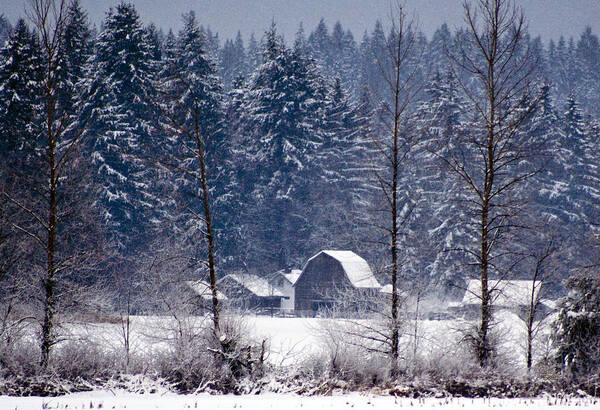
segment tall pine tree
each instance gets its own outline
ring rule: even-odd
[[[159,145],[158,138],[153,131],[156,127],[156,111],[153,103],[156,99],[153,83],[156,77],[156,66],[148,34],[142,26],[137,12],[132,4],[122,3],[108,12],[96,44],[95,51],[87,66],[87,94],[86,115],[90,115],[90,125],[86,134],[96,169],[96,179],[101,187],[98,195],[111,236],[122,251],[135,244],[143,244],[142,238],[147,229],[159,223],[159,212],[164,209],[163,200],[158,196],[155,184],[159,178],[151,164],[152,151]]]
[[[266,34],[261,65],[256,69],[249,82],[243,109],[248,114],[248,122],[244,130],[243,177],[248,207],[245,218],[250,247],[254,250],[255,261],[274,269],[299,264],[306,256],[307,239],[310,234],[310,205],[308,201],[311,185],[311,177],[315,167],[315,155],[324,140],[322,135],[325,92],[323,80],[312,63],[298,51],[288,50],[273,25]]]

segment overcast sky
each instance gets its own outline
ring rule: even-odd
[[[273,18],[288,40],[293,38],[300,22],[303,22],[306,33],[312,31],[322,16],[331,28],[338,19],[345,28],[351,28],[358,42],[365,30],[371,31],[376,19],[385,21],[389,14],[390,0],[132,0],[145,23],[153,22],[166,31],[170,28],[180,29],[181,14],[190,10],[194,10],[200,23],[220,33],[221,39],[233,37],[239,29],[246,39],[252,31],[260,37]],[[545,42],[551,38],[557,39],[561,35],[577,37],[588,24],[596,34],[600,34],[600,0],[516,0],[523,8],[529,21],[529,30],[532,35],[541,35]],[[445,21],[453,28],[462,25],[462,0],[406,0],[406,4],[417,19],[420,27],[428,36]],[[116,0],[81,0],[83,7],[87,10],[92,21],[99,24],[108,8],[120,2]],[[11,22],[22,16],[26,0],[0,0],[0,13],[8,17]]]

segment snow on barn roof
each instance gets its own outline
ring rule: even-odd
[[[258,276],[249,274],[229,274],[220,280],[220,282],[224,281],[226,278],[230,278],[239,284],[244,287],[256,296],[261,297],[269,297],[273,296],[278,297],[284,297],[283,293],[276,288],[269,284],[267,280]]]
[[[283,276],[293,285],[295,284],[299,277],[302,271],[297,269],[293,269],[292,268],[291,273],[282,273],[282,277]]]
[[[493,305],[498,306],[510,307],[529,305],[531,298],[533,282],[525,280],[488,280],[488,287],[491,293],[491,300]],[[481,304],[481,281],[478,279],[468,281],[468,286],[462,301],[462,305],[477,304]],[[535,297],[537,299],[542,282],[535,282]]]
[[[307,265],[313,259],[322,253],[323,253],[333,258],[339,262],[347,277],[355,288],[379,288],[381,287],[377,280],[374,276],[367,262],[352,251],[332,250],[322,250],[307,261]]]
[[[389,294],[391,295],[393,293],[393,289],[392,284],[386,284],[380,288],[380,293]]]
[[[185,281],[186,285],[191,289],[199,296],[203,298],[208,300],[212,298],[212,294],[211,292],[210,285],[205,282],[201,281]],[[227,299],[225,295],[219,291],[217,291],[217,300],[225,300]]]

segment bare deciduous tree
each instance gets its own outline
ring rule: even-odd
[[[475,340],[475,348],[479,364],[483,367],[488,366],[492,348],[489,337],[491,322],[491,290],[488,286],[489,276],[506,277],[512,265],[506,260],[510,252],[506,237],[511,230],[519,228],[516,217],[521,209],[519,201],[512,197],[518,188],[539,170],[527,162],[536,156],[536,147],[521,131],[523,123],[535,105],[533,85],[536,63],[527,45],[525,18],[520,8],[511,0],[474,0],[464,2],[465,19],[468,27],[467,41],[458,45],[458,52],[449,55],[452,67],[471,105],[474,122],[465,136],[454,136],[448,141],[444,154],[436,153],[445,164],[447,169],[461,180],[468,198],[465,202],[472,220],[466,222],[471,226],[477,245],[464,250],[472,259],[478,268],[481,285],[481,316]],[[531,102],[525,110],[521,102],[524,98]]]
[[[193,220],[199,221],[203,228],[194,229],[206,244],[205,258],[195,259],[208,269],[209,283],[211,292],[213,333],[216,340],[221,338],[220,319],[220,304],[218,299],[214,225],[211,204],[209,181],[211,171],[207,164],[207,154],[218,155],[214,152],[208,152],[207,148],[213,139],[218,137],[220,101],[220,87],[215,75],[215,68],[207,56],[203,36],[200,32],[193,13],[184,15],[184,28],[180,36],[177,55],[167,66],[165,77],[166,81],[159,87],[164,103],[158,104],[165,120],[164,129],[171,134],[174,148],[172,153],[168,153],[163,163],[199,188],[189,193],[192,199],[182,206]]]
[[[48,366],[52,347],[57,343],[56,322],[60,307],[78,297],[77,283],[84,279],[75,277],[75,273],[80,275],[96,256],[90,245],[98,243],[99,238],[91,227],[94,223],[94,216],[84,195],[85,174],[86,166],[80,151],[80,140],[86,123],[80,121],[76,105],[62,106],[60,97],[70,93],[69,101],[75,101],[76,88],[71,84],[67,85],[65,74],[63,44],[67,19],[67,0],[30,0],[26,12],[39,39],[42,54],[40,106],[40,121],[36,139],[32,142],[35,153],[30,160],[26,172],[14,172],[10,177],[21,186],[16,190],[3,190],[1,196],[20,212],[11,221],[12,226],[30,240],[37,251],[31,258],[33,266],[31,270],[36,275],[33,284],[39,283],[41,288],[34,291],[34,298],[40,302],[42,313],[40,339],[41,358],[40,363],[43,370]]]
[[[399,246],[401,227],[408,219],[414,204],[405,194],[407,187],[400,186],[401,172],[405,167],[414,142],[412,136],[410,126],[410,104],[413,100],[417,91],[414,80],[416,71],[410,67],[409,62],[414,49],[415,35],[412,22],[408,20],[401,3],[394,3],[391,15],[391,31],[386,41],[384,58],[377,61],[385,84],[387,95],[381,97],[383,101],[378,119],[383,130],[380,137],[371,132],[371,137],[381,163],[375,168],[375,175],[384,198],[386,216],[389,213],[389,225],[380,227],[386,234],[389,245],[391,262],[389,267],[392,289],[390,301],[390,322],[389,349],[391,377],[396,377],[398,373],[399,341],[400,335],[399,300],[398,280],[400,271]]]

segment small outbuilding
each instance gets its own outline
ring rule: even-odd
[[[280,290],[281,292],[286,298],[282,299],[281,304],[281,313],[285,315],[294,313],[295,303],[295,291],[294,286],[302,271],[298,269],[293,269],[289,270],[280,270],[270,275],[268,279],[269,284]]]
[[[203,281],[197,280],[199,281],[186,281],[185,284],[191,293],[193,299],[194,305],[199,308],[200,313],[211,310],[212,304],[212,294],[211,289],[209,284]],[[219,302],[223,302],[227,299],[225,295],[221,292],[217,290],[217,299]]]
[[[351,301],[366,301],[368,297],[377,295],[381,286],[373,274],[367,262],[355,253],[347,250],[323,250],[309,259],[305,265],[294,286],[295,294],[295,306],[296,314],[306,316],[316,316],[319,311],[332,309],[345,299]],[[346,305],[355,308],[357,304],[351,303]]]
[[[229,274],[221,279],[218,283],[219,289],[223,291],[232,307],[245,310],[254,310],[263,313],[273,313],[279,311],[282,304],[282,300],[288,298],[278,288],[272,285],[264,278],[249,274]]]
[[[526,280],[488,280],[488,287],[491,297],[492,310],[496,311],[503,310],[511,311],[522,318],[526,317],[531,303],[532,297],[536,305],[536,311],[538,316],[544,316],[554,309],[554,305],[552,301],[546,300],[540,298],[543,282],[539,281],[535,282]],[[461,302],[452,304],[449,308],[449,310],[461,316],[470,317],[477,317],[481,311],[481,281],[478,279],[473,279],[468,282],[466,291]]]

